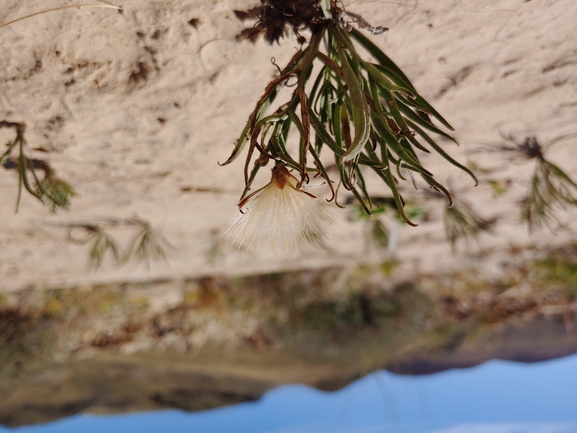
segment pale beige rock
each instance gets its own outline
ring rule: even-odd
[[[297,43],[289,37],[279,46],[235,42],[235,36],[243,27],[232,11],[258,5],[258,1],[123,1],[123,15],[108,9],[73,9],[37,16],[0,29],[0,119],[27,122],[29,144],[51,151],[37,156],[47,158],[61,176],[74,184],[79,194],[69,212],[50,215],[35,199],[24,195],[18,214],[13,214],[18,182],[14,171],[0,170],[0,290],[7,292],[31,285],[50,286],[166,277],[179,278],[216,273],[236,274],[287,268],[312,267],[332,263],[353,263],[363,258],[361,226],[347,222],[347,210],[338,211],[339,221],[328,242],[335,251],[315,251],[283,261],[262,255],[256,260],[224,246],[222,259],[211,265],[206,258],[220,231],[234,217],[242,186],[242,161],[220,168],[217,163],[226,159],[250,112],[277,69],[269,62],[272,56],[282,66],[293,54]],[[499,132],[515,134],[520,139],[533,134],[543,140],[577,130],[577,2],[559,0],[539,1],[504,0],[500,2],[441,0],[433,2],[415,1],[373,1],[345,2],[348,8],[376,25],[390,26],[389,34],[374,39],[412,79],[418,90],[454,125],[461,148],[446,145],[459,161],[473,160],[495,172],[480,176],[481,185],[473,191],[471,180],[434,156],[423,158],[442,182],[450,178],[459,193],[471,199],[485,217],[502,216],[495,237],[481,236],[481,246],[501,248],[510,244],[565,242],[575,237],[575,214],[563,216],[573,229],[554,239],[547,231],[528,237],[526,228],[516,225],[518,213],[514,203],[522,196],[531,172],[531,164],[513,165],[490,156],[470,154],[480,144],[499,141]],[[167,263],[117,269],[107,262],[101,271],[89,273],[86,266],[88,247],[66,243],[66,231],[48,222],[77,221],[99,216],[129,217],[135,214],[153,223],[177,248]],[[460,264],[465,255],[452,256],[443,236],[440,203],[426,203],[435,210],[432,221],[417,228],[398,227],[398,255],[410,272],[438,269]],[[2,0],[0,22],[73,2],[62,0]],[[575,140],[558,144],[550,154],[567,172],[577,177],[577,148]],[[502,198],[493,199],[488,179],[515,179],[512,187]],[[368,182],[376,195],[386,192],[381,185],[371,177]],[[1,130],[0,142],[11,139],[11,131]],[[196,29],[187,23],[192,17],[201,20]],[[267,183],[266,174],[254,185]]]

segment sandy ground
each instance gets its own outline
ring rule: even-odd
[[[38,16],[0,29],[0,119],[27,123],[29,146],[49,151],[30,154],[50,161],[61,177],[72,182],[78,193],[69,211],[52,215],[32,197],[24,196],[18,214],[14,213],[18,179],[14,170],[0,170],[0,291],[10,291],[29,286],[66,286],[113,281],[189,277],[216,273],[235,274],[342,263],[349,264],[365,259],[361,225],[347,222],[348,210],[335,210],[338,222],[328,241],[333,251],[317,251],[283,260],[271,258],[265,251],[256,258],[245,256],[224,244],[215,263],[207,259],[223,227],[236,215],[236,204],[242,189],[242,162],[219,168],[216,162],[225,160],[261,93],[276,71],[271,56],[282,66],[293,54],[297,43],[289,37],[279,46],[235,41],[235,35],[246,26],[235,18],[233,10],[257,6],[257,1],[176,0],[172,1],[114,0],[125,9],[123,15],[109,9],[71,9]],[[374,39],[412,79],[416,87],[453,125],[462,147],[450,147],[451,153],[460,160],[477,163],[481,185],[473,191],[471,180],[435,157],[423,158],[441,182],[450,179],[457,193],[468,198],[484,217],[500,216],[494,235],[480,237],[480,248],[496,252],[513,245],[565,242],[575,238],[575,214],[562,216],[570,227],[555,237],[545,231],[528,236],[526,227],[518,225],[518,201],[527,187],[533,164],[509,164],[502,156],[474,154],[479,145],[500,142],[499,132],[522,138],[534,135],[544,141],[564,133],[577,132],[577,2],[566,0],[504,0],[500,2],[443,0],[435,1],[372,1],[344,2],[349,10],[363,15],[374,24],[392,27],[388,34]],[[176,247],[166,263],[116,268],[109,262],[98,272],[87,271],[88,246],[68,243],[66,230],[54,224],[105,217],[127,218],[136,215],[151,222]],[[468,260],[465,254],[452,255],[444,239],[441,202],[427,202],[424,206],[431,210],[431,220],[415,228],[395,226],[396,254],[410,273],[459,266]],[[76,4],[65,0],[2,0],[0,23],[56,6]],[[571,175],[577,173],[576,139],[557,144],[548,155]],[[490,180],[513,181],[505,194],[494,199]],[[378,182],[369,182],[375,195],[386,193]],[[12,131],[0,131],[0,142],[11,140]],[[193,18],[200,20],[196,27],[188,23]]]

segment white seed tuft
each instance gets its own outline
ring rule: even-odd
[[[317,198],[304,190],[297,188],[298,180],[288,172],[285,166],[279,165],[272,168],[272,180],[264,187],[250,195],[239,203],[240,208],[246,206],[245,213],[241,214],[225,229],[224,234],[229,237],[237,248],[253,253],[258,249],[260,245],[265,245],[274,255],[289,256],[296,251],[303,252],[311,244],[323,245],[326,232],[333,226],[334,218],[326,201]]]

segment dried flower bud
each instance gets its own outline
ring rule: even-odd
[[[290,174],[286,167],[282,165],[276,165],[272,170],[272,179],[267,185],[248,196],[238,204],[241,209],[246,205],[246,212],[238,216],[227,228],[224,233],[232,239],[234,245],[239,248],[254,253],[262,243],[268,244],[268,247],[273,254],[287,256],[297,251],[303,251],[311,244],[323,245],[325,235],[327,231],[333,224],[333,216],[326,202],[301,189],[297,188],[298,180]]]

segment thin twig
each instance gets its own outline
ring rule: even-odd
[[[15,23],[32,17],[51,12],[67,9],[88,7],[93,8],[105,8],[114,9],[120,11],[124,10],[121,7],[107,4],[83,4],[81,5],[72,5],[59,7],[38,12],[25,16],[3,24],[0,24],[0,28],[8,26]]]

